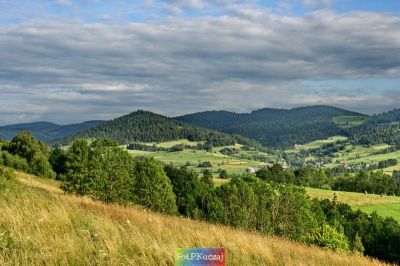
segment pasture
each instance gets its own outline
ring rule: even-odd
[[[371,213],[375,211],[380,215],[384,217],[392,217],[400,222],[400,196],[395,196],[383,195],[367,194],[351,192],[336,191],[326,190],[311,188],[306,188],[308,195],[313,198],[326,199],[332,200],[335,194],[338,202],[346,203],[353,207],[353,209],[359,209],[367,213]]]
[[[345,150],[335,153],[334,158],[332,163],[324,166],[329,167],[333,167],[338,166],[345,161],[348,164],[358,164],[362,163],[369,164],[376,164],[380,161],[391,159],[396,159],[400,162],[400,150],[392,152],[385,153],[384,149],[391,147],[386,144],[381,144],[379,145],[375,145],[370,147],[366,147],[358,145],[355,146],[351,145],[346,146]],[[395,170],[400,170],[400,163],[398,165],[389,167],[382,170],[386,173],[391,174]]]
[[[293,153],[297,152],[301,150],[305,150],[316,149],[321,147],[326,144],[335,143],[340,142],[338,141],[343,141],[347,140],[347,137],[341,136],[333,136],[326,139],[324,139],[318,140],[301,145],[299,145],[295,148],[290,149],[286,150],[286,152]]]
[[[338,126],[342,128],[350,128],[358,126],[368,121],[369,117],[367,116],[339,116],[333,118],[333,122]]]
[[[227,171],[228,173],[233,174],[243,173],[248,168],[258,168],[267,164],[265,163],[252,160],[239,158],[222,154],[218,151],[224,147],[218,147],[209,152],[204,150],[186,149],[179,151],[172,152],[162,151],[153,152],[134,150],[128,150],[128,152],[134,156],[151,156],[165,163],[171,163],[176,166],[181,166],[185,165],[199,172],[205,168],[199,167],[199,164],[203,162],[211,162],[212,167],[208,168],[213,172],[214,176],[218,176],[218,170],[222,169]],[[164,145],[171,145],[171,141],[166,143],[158,143],[164,147],[168,147]],[[180,143],[175,141],[175,144],[170,147]],[[126,145],[122,146],[126,148]]]

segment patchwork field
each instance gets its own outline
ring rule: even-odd
[[[355,164],[359,163],[372,164],[376,164],[380,161],[391,159],[396,159],[399,161],[398,165],[389,167],[382,170],[386,173],[390,174],[395,170],[400,170],[400,150],[392,152],[383,153],[385,149],[389,148],[390,146],[386,144],[381,144],[379,145],[375,145],[370,147],[347,145],[344,151],[342,151],[335,153],[335,157],[333,163],[325,165],[327,167],[333,167],[338,166],[345,161],[348,164]]]
[[[310,188],[306,188],[307,192],[311,197],[322,199],[328,199],[332,200],[335,194],[338,201],[349,204],[355,209],[359,209],[368,213],[375,211],[380,215],[386,217],[392,217],[400,222],[400,197],[396,196],[385,196],[370,194],[366,194],[350,192],[334,191]]]
[[[324,167],[329,168],[337,167],[343,165],[372,164],[377,164],[381,161],[384,161],[390,159],[395,159],[398,161],[397,165],[384,168],[383,171],[388,174],[392,174],[394,170],[400,170],[400,150],[389,152],[386,150],[392,146],[385,144],[381,144],[368,147],[360,145],[355,145],[347,144],[343,150],[334,153],[332,157],[321,157],[317,155],[309,156],[305,158],[305,161],[313,160],[328,159],[329,162],[323,164]],[[287,153],[298,153],[301,151],[305,151],[319,148],[326,144],[335,143],[348,140],[343,136],[334,136],[329,138],[315,141],[286,150]]]
[[[240,149],[243,146],[238,144],[234,146],[215,147],[209,152],[204,150],[186,149],[179,151],[172,152],[162,151],[153,152],[136,150],[128,150],[128,152],[134,156],[151,156],[165,163],[171,163],[177,166],[185,165],[199,171],[205,168],[198,167],[201,162],[210,162],[212,165],[211,169],[216,177],[218,170],[222,169],[227,171],[229,173],[243,173],[248,168],[258,168],[266,165],[266,163],[254,160],[245,159],[240,157],[253,156],[269,156],[273,158],[270,154],[257,151],[242,151],[242,150],[233,156],[225,155],[219,152],[224,148],[227,147]],[[163,147],[167,148],[175,145],[182,144],[193,146],[197,145],[197,142],[191,142],[187,140],[175,140],[177,141],[172,141],[160,143],[153,143],[150,145],[155,145],[159,147]],[[122,147],[126,148],[126,144]]]

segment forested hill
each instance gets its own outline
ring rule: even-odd
[[[146,111],[141,110],[125,115],[95,127],[76,134],[75,137],[99,138],[104,137],[114,139],[120,143],[143,142],[156,142],[180,139],[187,139],[193,141],[206,141],[214,146],[235,144],[233,143],[239,143],[255,147],[262,147],[259,143],[241,136],[235,136],[213,130],[201,128],[197,126],[187,124],[161,115]]]
[[[8,140],[13,138],[18,132],[23,131],[28,131],[32,132],[35,137],[40,140],[48,143],[54,140],[67,137],[76,134],[76,133],[98,125],[104,123],[104,121],[96,120],[81,123],[65,125],[60,125],[48,122],[38,122],[0,126],[0,139],[4,139]]]
[[[312,106],[290,109],[271,109],[269,108],[257,110],[250,113],[235,113],[223,111],[216,111],[196,113],[175,118],[178,120],[197,125],[202,127],[209,128],[232,134],[238,134],[258,141],[266,147],[285,148],[319,139],[323,139],[335,135],[348,135],[347,130],[342,129],[333,122],[333,117],[346,116],[364,116],[362,114],[334,107],[326,106]]]
[[[355,128],[351,129],[351,135],[352,133],[351,142],[357,144],[368,145],[372,145],[384,143],[388,144],[393,146],[400,147],[400,109],[391,110],[393,111],[372,116],[367,123]]]

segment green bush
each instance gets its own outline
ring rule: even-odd
[[[355,237],[351,244],[351,250],[354,252],[363,254],[365,250],[364,245],[363,245],[361,237],[356,233]]]
[[[10,181],[8,180],[13,180],[15,179],[15,175],[13,171],[11,169],[7,168],[0,167],[0,178],[4,179]]]
[[[22,170],[26,170],[30,173],[43,177],[54,178],[55,174],[52,169],[48,160],[49,156],[48,153],[48,149],[47,145],[41,142],[36,140],[30,132],[20,132],[8,143],[2,146],[3,151],[6,151],[13,155],[17,155],[22,158],[26,160],[28,167],[23,169],[20,168],[25,167],[22,162],[16,162],[17,159],[14,158],[12,163],[6,164],[11,167]]]
[[[1,158],[2,156],[3,164],[6,166],[19,170],[26,171],[28,168],[28,164],[26,160],[18,155],[14,155],[10,153],[7,151],[2,151],[0,155]]]
[[[345,235],[341,233],[340,233],[334,228],[326,224],[324,224],[316,230],[315,231],[310,237],[310,243],[323,247],[337,251],[345,252],[349,252],[350,250],[350,246],[348,241]]]
[[[15,178],[15,175],[12,169],[1,167],[0,168],[0,199],[1,201],[1,196],[7,197],[9,191],[18,191],[19,186],[18,188],[17,182],[14,182]]]
[[[224,179],[228,179],[229,177],[227,171],[223,169],[222,168],[219,172],[219,178]]]

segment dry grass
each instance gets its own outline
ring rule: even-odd
[[[125,207],[114,205],[107,205],[85,198],[65,195],[52,184],[48,184],[28,175],[18,174],[21,184],[17,185],[9,184],[9,187],[0,189],[0,265],[173,265],[175,247],[226,247],[228,265],[363,265],[383,265],[383,263],[357,255],[341,254],[276,238],[197,221],[176,217],[171,217],[149,212],[137,207]]]

